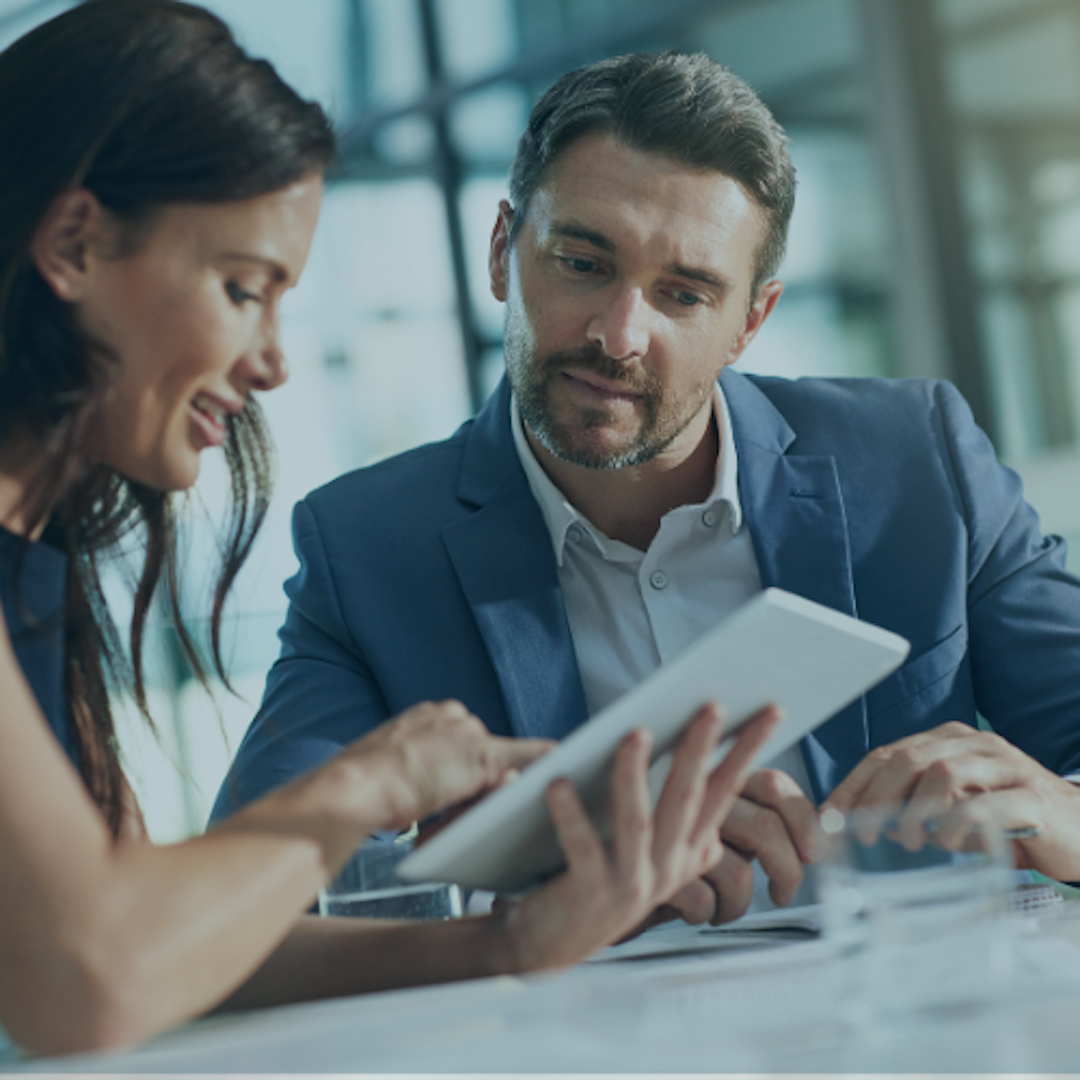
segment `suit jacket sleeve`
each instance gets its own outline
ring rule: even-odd
[[[291,604],[280,633],[281,653],[270,672],[260,710],[246,734],[212,811],[211,820],[216,820],[325,761],[345,745],[376,727],[389,716],[385,701],[342,614],[333,568],[328,560],[318,519],[306,499],[295,506],[293,518],[293,542],[301,567],[285,587]]]
[[[966,403],[950,384],[939,384],[938,393],[944,445],[968,529],[967,596],[971,673],[979,712],[999,733],[1055,771],[1063,773],[1080,768],[1080,580],[1065,569],[1066,545],[1059,537],[1041,535],[1037,513],[1024,501],[1020,479],[997,461],[988,439],[975,424]]]

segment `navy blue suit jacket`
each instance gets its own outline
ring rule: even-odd
[[[1080,768],[1080,581],[1064,569],[1064,542],[1042,536],[1016,475],[1000,465],[961,397],[949,384],[920,380],[789,380],[744,376],[728,368],[722,376],[739,457],[739,489],[763,581],[900,633],[913,644],[909,660],[898,672],[822,726],[802,743],[808,772],[819,800],[873,747],[953,719],[975,724],[978,711],[1004,736],[1057,772]],[[344,745],[421,699],[459,698],[497,734],[563,736],[586,720],[587,712],[549,536],[512,444],[506,381],[480,413],[450,438],[344,476],[303,499],[294,512],[294,541],[302,568],[286,585],[290,606],[260,712],[246,735],[214,811],[216,818],[322,761]]]

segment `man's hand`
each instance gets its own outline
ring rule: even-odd
[[[722,860],[703,875],[680,890],[660,914],[667,917],[680,917],[694,925],[706,922],[717,925],[734,920],[746,912],[752,900],[754,875],[752,861],[759,860],[770,882],[769,889],[772,902],[782,907],[792,900],[803,878],[803,865],[815,862],[820,854],[820,831],[816,810],[789,775],[779,770],[765,769],[752,773],[721,829],[725,852]]]
[[[1004,829],[1021,830],[1033,834],[1013,841],[1015,862],[1019,868],[1034,869],[1060,880],[1080,880],[1080,789],[1060,778],[997,734],[978,730],[958,722],[951,722],[871,751],[835,790],[824,805],[846,813],[856,809],[901,805],[906,807],[900,818],[900,841],[914,851],[927,841],[926,822],[934,820],[933,844],[954,851],[961,850],[972,831],[991,820]]]

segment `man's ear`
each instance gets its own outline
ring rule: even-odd
[[[508,288],[509,270],[510,236],[514,218],[514,212],[507,200],[501,200],[499,204],[499,213],[493,231],[490,243],[488,265],[491,291],[495,298],[501,302],[506,300]]]
[[[743,330],[735,340],[725,362],[727,364],[734,363],[754,338],[776,306],[784,287],[781,281],[774,279],[761,287],[750,307]]]
[[[31,238],[29,252],[37,270],[60,300],[71,303],[82,299],[88,275],[90,247],[99,232],[105,214],[100,203],[92,193],[82,188],[74,188],[63,192],[53,200]]]

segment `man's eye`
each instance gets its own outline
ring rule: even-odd
[[[580,257],[566,256],[563,260],[565,265],[572,271],[576,273],[587,274],[594,272],[597,268],[597,263],[593,260]]]
[[[672,295],[681,306],[688,307],[693,307],[701,304],[701,297],[691,292],[683,290],[675,290]]]
[[[232,302],[238,306],[242,306],[245,302],[252,301],[258,301],[259,297],[255,294],[243,289],[239,284],[230,281],[226,283],[225,288],[227,294]]]

